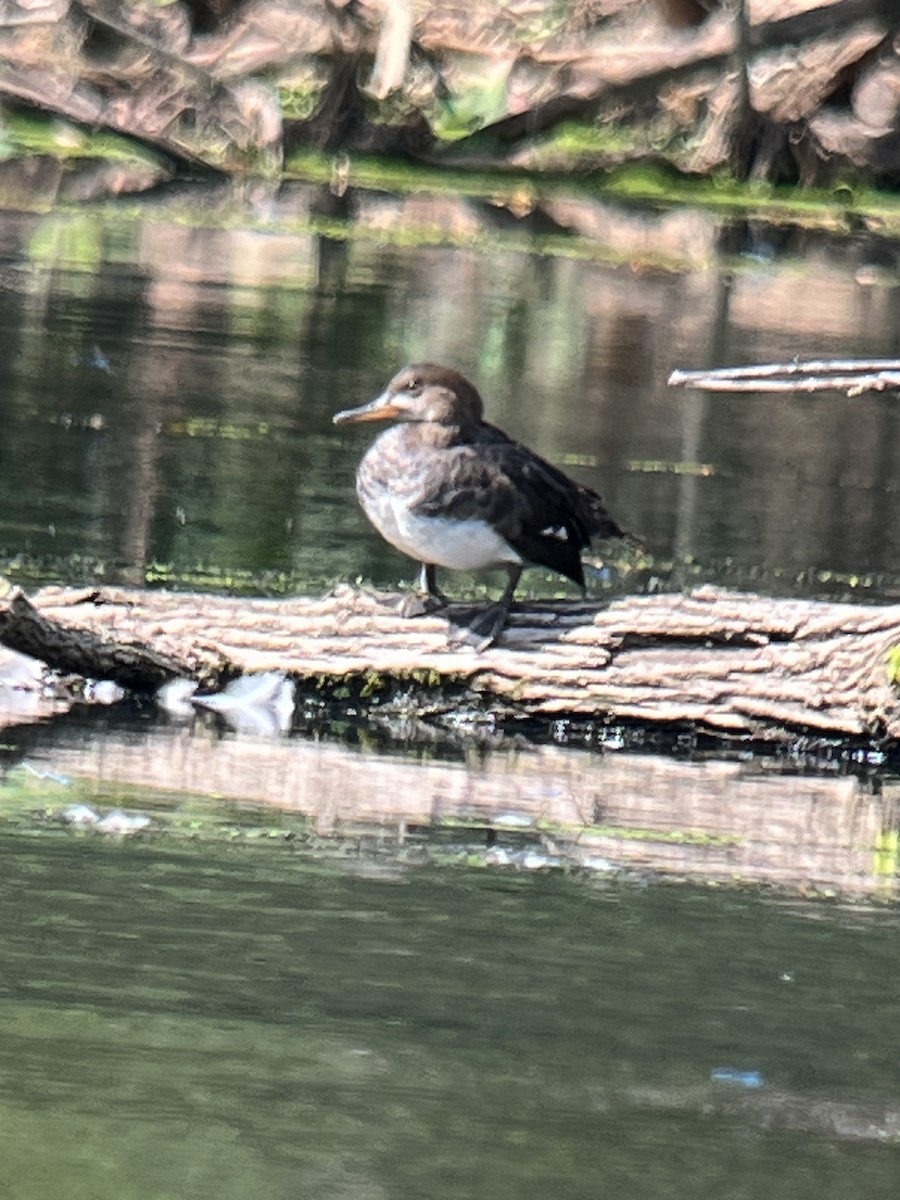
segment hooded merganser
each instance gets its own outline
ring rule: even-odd
[[[437,566],[465,571],[504,567],[509,577],[502,597],[468,627],[480,650],[492,644],[503,629],[524,566],[534,564],[552,568],[585,591],[581,552],[593,538],[630,538],[607,513],[599,496],[483,420],[483,402],[476,388],[454,369],[427,363],[407,366],[368,404],[336,413],[334,424],[395,419],[400,423],[381,433],[362,458],[357,473],[357,494],[368,519],[389,543],[421,564],[421,586],[431,610],[449,603],[435,581]]]

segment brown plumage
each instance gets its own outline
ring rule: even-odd
[[[357,473],[357,492],[365,513],[387,541],[422,564],[422,582],[433,605],[447,602],[436,583],[435,567],[471,570],[504,566],[510,581],[500,601],[474,623],[471,629],[484,646],[494,641],[503,627],[523,566],[534,563],[553,569],[584,588],[581,552],[593,538],[628,537],[606,511],[600,497],[483,419],[483,403],[474,385],[453,369],[433,364],[415,364],[400,371],[372,403],[336,414],[335,424],[392,419],[399,422],[380,435],[364,455]]]

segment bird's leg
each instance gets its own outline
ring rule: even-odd
[[[401,604],[401,617],[415,617],[434,612],[450,604],[449,598],[437,587],[435,564],[422,563],[420,573],[417,593],[405,596]]]
[[[513,601],[514,594],[520,580],[523,568],[521,564],[507,564],[508,581],[503,593],[498,602],[499,605],[505,606],[507,613]]]
[[[507,623],[515,591],[521,576],[523,568],[521,564],[505,564],[508,575],[507,585],[498,601],[490,605],[469,623],[465,641],[473,646],[479,653],[493,645],[499,637]]]
[[[429,563],[421,563],[419,590],[424,593],[432,603],[431,608],[446,607],[450,602],[449,597],[437,586],[436,565]]]

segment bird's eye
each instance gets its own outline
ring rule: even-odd
[[[422,387],[421,382],[417,377],[413,377],[406,383],[404,391],[414,394],[420,392]]]

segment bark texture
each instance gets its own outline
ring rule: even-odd
[[[402,690],[447,696],[523,716],[575,716],[661,722],[683,722],[754,737],[787,738],[804,729],[835,736],[900,737],[900,711],[892,678],[891,652],[900,644],[900,606],[867,607],[764,597],[705,588],[686,594],[631,597],[604,603],[538,602],[517,606],[499,645],[479,654],[459,643],[459,630],[474,608],[455,604],[447,613],[405,620],[398,614],[398,596],[342,587],[322,599],[267,600],[107,589],[92,592],[47,588],[28,601],[17,588],[9,592],[0,611],[0,641],[44,660],[51,668],[113,679],[137,691],[152,691],[165,679],[181,673],[213,682],[238,673],[278,670],[327,693],[351,685],[355,707],[376,707]]]

